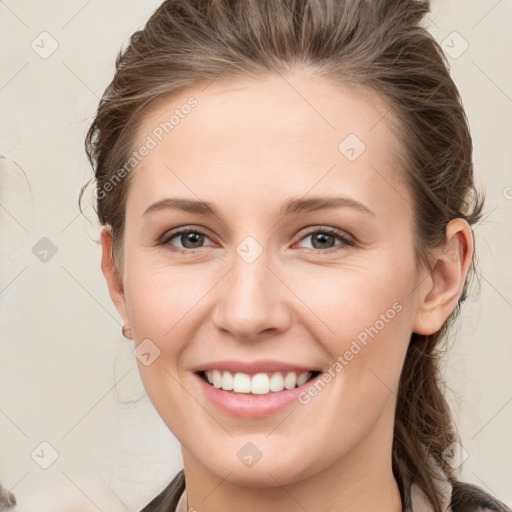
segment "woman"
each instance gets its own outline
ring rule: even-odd
[[[158,413],[182,445],[184,469],[143,511],[300,510],[445,511],[508,510],[506,506],[474,486],[457,482],[457,439],[438,371],[438,350],[465,297],[474,268],[473,225],[482,217],[483,199],[474,188],[471,137],[457,88],[451,79],[440,47],[420,23],[430,3],[411,0],[178,0],[164,2],[119,56],[115,78],[105,92],[85,143],[95,173],[98,213],[102,226],[102,267],[112,299],[124,321],[123,334],[133,341],[143,384]]]

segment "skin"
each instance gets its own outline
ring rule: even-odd
[[[126,208],[123,267],[117,275],[112,257],[112,237],[108,228],[102,229],[102,268],[113,301],[126,325],[130,326],[136,346],[148,337],[161,352],[149,367],[138,361],[141,378],[151,400],[164,422],[181,443],[190,507],[210,512],[232,509],[240,511],[356,510],[401,511],[400,494],[391,469],[393,418],[399,377],[411,333],[427,334],[436,332],[455,307],[471,261],[473,245],[469,224],[458,218],[447,225],[447,247],[431,249],[431,271],[415,267],[411,199],[394,156],[401,146],[389,125],[389,106],[373,93],[332,85],[301,69],[283,77],[270,75],[261,80],[241,79],[194,88],[157,106],[141,123],[136,137],[141,144],[157,125],[193,95],[199,104],[132,172]],[[327,370],[365,328],[373,324],[398,301],[402,308],[306,406],[297,402],[283,412],[266,418],[239,418],[219,411],[205,397],[191,371],[198,364],[221,359],[277,359]],[[288,198],[333,197],[339,194],[364,204],[374,215],[346,206],[280,216],[280,208]],[[143,214],[150,205],[168,196],[211,202],[219,214],[209,216],[169,209]],[[186,237],[176,237],[161,245],[158,240],[178,227],[201,227],[207,234],[202,245],[187,245]],[[338,145],[351,132],[366,144],[366,150],[352,163],[338,151]],[[240,257],[235,249],[249,235],[260,244],[264,252],[251,264]],[[249,469],[236,456],[247,442],[255,444],[263,457]],[[334,236],[314,246],[316,235],[328,226],[356,243],[351,246]]]

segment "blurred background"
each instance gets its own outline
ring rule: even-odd
[[[91,187],[84,199],[84,216],[78,210],[78,191],[93,176],[84,151],[84,136],[104,89],[113,77],[115,57],[122,46],[160,4],[160,0],[4,0],[0,2],[0,400],[0,482],[17,496],[16,512],[137,511],[170,482],[182,465],[179,445],[158,416],[144,392],[132,351],[132,343],[121,337],[121,322],[110,299],[100,266],[99,226],[90,205]],[[512,2],[508,0],[434,0],[425,24],[447,52],[453,78],[460,89],[473,135],[477,183],[487,194],[486,217],[475,230],[481,288],[478,296],[476,285],[452,334],[445,369],[448,396],[463,440],[452,459],[461,466],[461,479],[477,484],[512,506],[512,370],[512,269],[512,30]]]

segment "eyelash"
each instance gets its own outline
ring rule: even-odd
[[[341,250],[344,248],[357,245],[355,241],[345,236],[338,230],[331,228],[317,228],[304,233],[298,241],[299,242],[312,235],[319,233],[331,235],[339,239],[342,243],[326,250],[318,249],[301,248],[304,252],[317,254],[320,253],[327,254]],[[198,228],[184,228],[173,232],[163,238],[159,243],[159,245],[168,246],[172,251],[182,253],[182,254],[195,252],[205,248],[206,247],[201,247],[194,249],[184,249],[173,247],[169,242],[180,235],[192,233],[197,233],[209,238],[206,232]]]

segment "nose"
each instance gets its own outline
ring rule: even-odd
[[[219,297],[213,315],[213,321],[217,329],[230,333],[239,340],[254,340],[264,337],[275,336],[287,330],[290,326],[291,314],[287,299],[291,295],[285,285],[277,276],[275,270],[269,267],[265,252],[255,261],[249,263],[235,253],[232,261],[234,266],[222,282],[222,286],[218,290]]]

